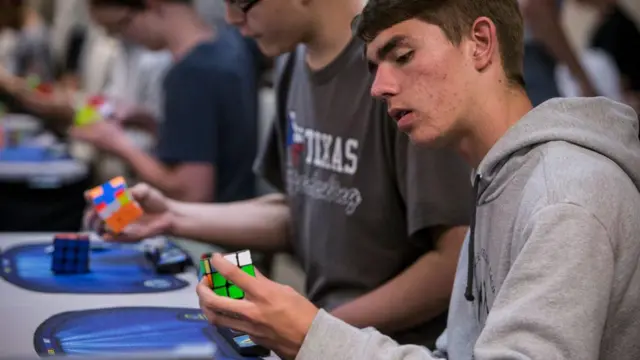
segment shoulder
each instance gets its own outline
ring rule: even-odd
[[[223,28],[219,32],[214,40],[205,42],[198,45],[187,55],[179,62],[174,65],[173,72],[181,75],[192,76],[217,77],[235,77],[247,74],[254,69],[254,60],[248,44],[244,39],[236,34],[230,29]]]
[[[206,50],[207,45],[201,45],[186,57],[175,63],[168,70],[165,80],[165,86],[168,90],[173,89],[181,91],[185,89],[182,86],[196,85],[201,88],[210,90],[220,87],[214,85],[219,84],[221,80],[228,81],[237,79],[240,73],[230,66],[228,62],[219,62],[220,59],[215,54]]]
[[[556,142],[543,146],[540,150],[540,160],[537,173],[543,181],[546,201],[548,205],[564,203],[575,205],[590,213],[607,227],[614,227],[622,219],[628,219],[630,215],[637,217],[636,213],[640,208],[640,193],[630,177],[616,162],[604,155],[591,150],[564,142]]]

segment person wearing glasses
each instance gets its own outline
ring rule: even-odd
[[[265,56],[275,57],[292,51],[277,62],[278,115],[270,139],[260,155],[257,170],[281,192],[247,202],[199,205],[170,200],[144,185],[133,187],[132,191],[147,213],[145,220],[131,227],[125,236],[136,238],[162,231],[211,242],[223,247],[292,252],[306,273],[306,294],[313,303],[356,327],[374,326],[400,342],[432,345],[444,328],[459,251],[469,224],[472,196],[469,167],[454,152],[416,148],[396,127],[383,103],[372,98],[369,93],[372,78],[363,55],[364,43],[351,35],[350,22],[363,5],[361,0],[264,0],[227,2],[227,20],[241,29],[241,34],[254,38]],[[397,112],[392,117],[408,115]]]
[[[163,83],[164,100],[163,119],[158,136],[158,142],[155,156],[145,153],[130,142],[116,122],[105,121],[71,129],[71,134],[77,139],[86,141],[123,159],[133,170],[137,178],[152,185],[171,198],[197,202],[224,202],[248,199],[255,196],[255,177],[251,168],[257,152],[257,86],[252,55],[239,33],[230,27],[209,25],[202,20],[190,0],[90,0],[90,17],[115,37],[141,45],[151,50],[167,49],[172,55],[173,61],[165,76]]]

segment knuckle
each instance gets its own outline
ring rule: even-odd
[[[204,307],[208,309],[217,309],[217,304],[214,298],[209,296],[205,296],[202,300],[204,304]]]
[[[247,311],[245,315],[252,323],[262,326],[264,326],[268,325],[268,323],[260,310],[255,309],[253,310]]]

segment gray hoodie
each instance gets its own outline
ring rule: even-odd
[[[640,360],[640,142],[638,138],[638,117],[630,107],[602,98],[551,99],[535,108],[510,129],[493,147],[478,167],[474,180],[477,207],[471,229],[460,257],[449,312],[448,327],[440,342],[442,348],[433,353],[419,346],[400,346],[373,329],[357,330],[320,310],[296,359],[359,360],[432,359],[441,356],[454,360],[485,359],[597,359]]]

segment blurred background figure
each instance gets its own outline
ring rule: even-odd
[[[25,77],[31,75],[36,75],[45,81],[52,81],[54,77],[54,65],[48,37],[48,29],[42,17],[34,7],[24,0],[0,0],[0,63],[6,71],[17,76]]]
[[[207,24],[198,13],[190,0],[125,1],[121,0],[90,0],[90,17],[111,35],[132,46],[141,46],[150,51],[169,51],[172,62],[161,85],[164,97],[162,111],[163,121],[157,132],[157,147],[154,154],[145,154],[124,138],[121,123],[132,118],[131,114],[119,122],[107,121],[72,129],[73,138],[90,143],[100,149],[122,158],[133,170],[137,178],[158,188],[168,196],[179,200],[199,202],[244,200],[255,196],[255,178],[251,170],[257,149],[257,80],[253,56],[238,33],[233,29],[220,24],[215,25]]]
[[[552,98],[560,96],[555,77],[555,68],[558,63],[565,63],[572,75],[578,82],[581,96],[595,96],[597,93],[593,84],[583,67],[570,43],[562,22],[562,10],[566,0],[519,0],[521,10],[525,23],[525,40],[524,73],[527,93],[535,106]]]
[[[636,110],[640,112],[640,28],[638,21],[624,5],[619,0],[579,0],[580,3],[596,11],[596,22],[590,33],[588,43],[589,49],[597,49],[608,55],[615,64],[620,74],[623,100],[633,106]],[[593,74],[594,77],[599,75]]]

